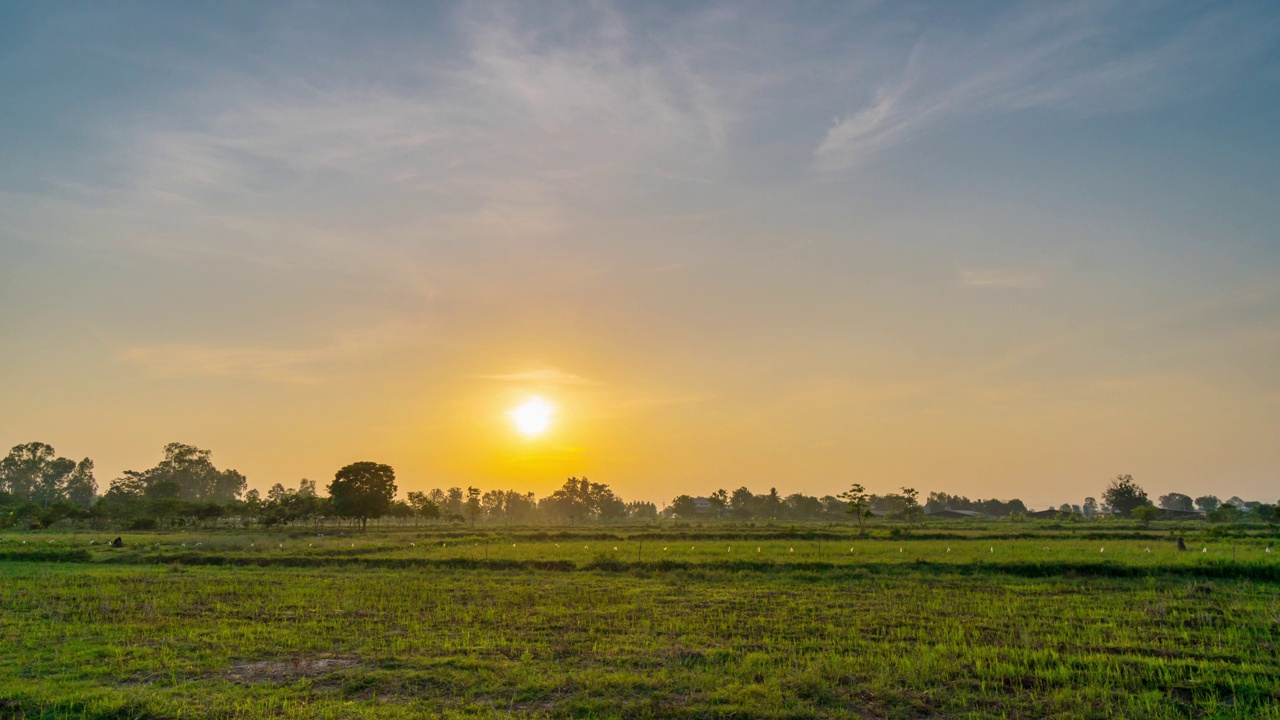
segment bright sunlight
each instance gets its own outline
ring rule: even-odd
[[[544,433],[550,426],[555,407],[543,398],[534,396],[512,410],[508,414],[511,418],[518,431],[527,437],[535,437]]]

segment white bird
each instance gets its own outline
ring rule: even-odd
[[[756,549],[757,553],[760,553],[761,551],[761,547],[757,547]]]
[[[793,553],[794,552],[794,548],[789,548],[789,552]]]
[[[900,548],[899,552],[901,553],[903,552],[903,548],[900,547]]]
[[[1202,554],[1208,553],[1207,552],[1207,546],[1202,548]]]
[[[412,543],[411,541],[411,547],[416,547],[416,543]]]
[[[951,548],[949,546],[946,550],[947,553],[951,552]]]
[[[993,545],[990,549],[990,553],[994,554],[994,548]]]
[[[1266,553],[1270,553],[1271,552],[1271,548],[1269,545],[1265,550]]]
[[[613,548],[614,551],[617,551],[619,547],[615,546]],[[513,547],[515,546],[513,543]]]
[[[1150,553],[1151,553],[1151,550],[1148,546],[1146,549],[1145,547],[1145,552]]]
[[[851,547],[850,549],[850,553],[853,553],[854,552],[854,548]]]
[[[1105,547],[1101,547],[1103,548],[1100,548],[1100,553],[1105,551]]]

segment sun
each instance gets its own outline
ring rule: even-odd
[[[555,408],[552,404],[540,397],[535,396],[530,398],[510,411],[508,415],[519,432],[527,437],[536,437],[547,431],[550,427]]]

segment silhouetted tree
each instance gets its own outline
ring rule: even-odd
[[[1223,503],[1213,510],[1205,514],[1208,520],[1218,523],[1233,522],[1239,519],[1242,513],[1239,508],[1232,504],[1228,503]]]
[[[212,463],[210,451],[179,443],[171,443],[165,446],[163,459],[154,467],[144,471],[126,471],[126,475],[146,488],[157,483],[174,482],[180,489],[179,497],[184,500],[227,502],[236,500],[244,493],[247,484],[246,477],[234,470],[219,471]]]
[[[439,506],[424,493],[419,491],[412,491],[407,494],[407,498],[409,505],[413,508],[416,518],[438,519],[440,516],[440,511]]]
[[[1161,508],[1173,510],[1189,511],[1193,509],[1193,500],[1190,496],[1180,493],[1173,492],[1159,497],[1157,502]]]
[[[481,491],[477,488],[468,486],[467,490],[466,513],[473,527],[482,511],[481,502]]]
[[[342,468],[335,475],[335,480],[327,487],[336,513],[341,517],[360,519],[362,529],[367,529],[367,519],[381,517],[389,512],[396,490],[394,470],[388,465],[371,462],[357,462]]]
[[[864,486],[858,483],[853,483],[851,488],[837,496],[846,502],[846,512],[856,519],[860,532],[864,532],[864,519],[871,517],[870,502]]]
[[[1103,493],[1103,499],[1112,509],[1115,513],[1123,517],[1128,517],[1138,507],[1150,504],[1146,491],[1136,484],[1131,475],[1120,475],[1113,479]]]
[[[1132,517],[1140,522],[1144,527],[1149,526],[1150,522],[1158,516],[1159,512],[1155,507],[1149,504],[1144,504],[1133,508],[1131,512]]]
[[[627,513],[629,517],[636,519],[655,519],[658,514],[656,505],[654,503],[645,501],[633,501],[626,504]]]
[[[918,491],[913,488],[904,487],[900,490],[905,503],[903,508],[900,512],[900,517],[908,522],[919,522],[923,515],[923,509],[918,500]]]
[[[52,446],[37,441],[13,447],[7,456],[0,460],[0,489],[12,497],[14,502],[30,502],[44,509],[60,501],[81,508],[88,508],[95,501],[97,486],[93,474],[93,462],[87,458],[79,462],[58,456]]]
[[[1082,507],[1084,517],[1089,518],[1095,517],[1099,512],[1099,505],[1096,499],[1092,497],[1086,497]]]
[[[693,498],[688,495],[679,495],[673,499],[671,506],[672,513],[677,517],[685,519],[691,519],[697,517],[697,506]]]
[[[729,502],[729,506],[733,517],[740,519],[749,519],[755,515],[758,503],[757,499],[747,487],[740,487],[732,493]]]
[[[766,518],[777,518],[782,505],[782,500],[778,493],[776,488],[770,488],[769,494],[756,497],[758,508],[757,512],[758,516]]]
[[[1196,507],[1202,511],[1208,513],[1216,509],[1222,503],[1216,496],[1210,495],[1206,495],[1196,498],[1195,503]]]
[[[714,513],[717,518],[723,517],[728,509],[729,501],[729,494],[723,489],[719,489],[708,496],[708,500]]]
[[[607,484],[594,483],[585,478],[570,477],[564,486],[539,502],[538,507],[551,519],[566,519],[571,523],[581,520],[600,519],[619,519],[626,516],[627,512],[625,502],[615,496]]]

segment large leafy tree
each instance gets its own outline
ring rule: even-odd
[[[425,492],[417,491],[412,491],[407,494],[407,502],[414,511],[416,524],[416,518],[438,519],[440,516],[440,509],[437,503],[430,499]]]
[[[1193,500],[1190,496],[1180,493],[1173,492],[1159,497],[1158,500],[1159,506],[1164,509],[1175,510],[1189,511],[1193,509]]]
[[[587,478],[572,477],[565,481],[564,486],[539,502],[539,507],[552,516],[567,519],[572,523],[580,520],[603,519],[607,520],[625,517],[627,512],[625,503],[613,493],[607,484],[590,482]]]
[[[97,487],[93,474],[93,463],[87,457],[78,463],[70,459],[58,456],[52,446],[38,441],[14,446],[7,456],[0,461],[0,492],[6,492],[17,502],[30,502],[45,508],[59,502],[64,502],[83,508],[89,507],[95,499]]]
[[[671,510],[673,514],[680,518],[687,519],[692,519],[697,517],[697,506],[693,498],[685,493],[674,498],[671,505]]]
[[[739,519],[747,519],[752,518],[758,504],[756,496],[745,486],[739,488],[732,493],[730,498],[729,505],[732,515]]]
[[[1146,491],[1135,483],[1131,475],[1120,475],[1113,479],[1103,493],[1104,502],[1117,514],[1123,517],[1129,517],[1136,508],[1151,504]]]
[[[179,498],[186,500],[226,502],[239,499],[247,485],[246,477],[234,470],[219,471],[212,463],[210,451],[179,443],[170,443],[164,447],[164,459],[155,467],[143,472],[144,483],[149,486],[164,482],[175,482],[180,488]]]
[[[1218,497],[1211,495],[1207,495],[1196,498],[1195,503],[1197,508],[1207,513],[1215,510],[1221,503]]]
[[[335,512],[340,516],[361,520],[362,529],[367,528],[368,519],[381,517],[389,512],[397,490],[394,469],[388,465],[371,462],[357,462],[344,467],[335,474],[335,478],[328,488]]]
[[[244,475],[235,470],[220,470],[213,465],[210,451],[180,443],[170,443],[164,447],[163,458],[156,466],[142,471],[126,470],[121,478],[113,481],[107,496],[113,498],[153,496],[158,492],[162,494],[173,494],[174,500],[227,503],[238,500],[246,490],[247,481]]]

